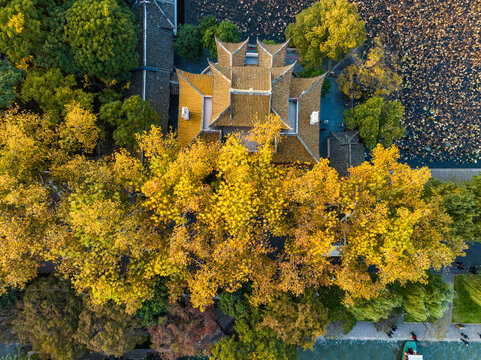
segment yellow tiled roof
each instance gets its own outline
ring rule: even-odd
[[[190,73],[177,69],[178,74],[179,73],[199,91],[203,95],[207,96],[212,95],[213,76],[209,74],[196,74]]]
[[[178,71],[180,92],[179,97],[179,125],[178,136],[181,144],[186,145],[197,136],[214,141],[221,135],[220,129],[224,127],[227,132],[235,128],[247,130],[252,127],[257,119],[262,120],[272,112],[280,116],[286,130],[291,130],[280,143],[274,160],[278,162],[292,162],[296,160],[313,163],[319,159],[319,123],[310,125],[311,112],[320,110],[320,98],[323,76],[312,78],[294,78],[292,75],[295,64],[284,66],[269,65],[268,62],[275,63],[273,55],[284,53],[287,44],[273,45],[263,44],[259,60],[264,56],[264,65],[248,66],[244,63],[236,65],[246,48],[246,42],[237,44],[217,43],[221,47],[224,55],[219,54],[218,64],[209,63],[211,74],[199,75]],[[297,123],[295,129],[290,129],[289,98],[297,98]],[[202,117],[206,118],[203,96],[212,96],[212,102],[206,105],[206,112],[212,110],[209,128],[202,124]],[[188,122],[180,117],[182,106],[188,106],[191,115]],[[238,59],[230,56],[237,51]]]
[[[210,124],[214,123],[216,119],[228,109],[231,104],[230,94],[231,82],[223,73],[218,70],[216,66],[211,66],[213,77],[213,83],[212,106],[212,112]]]
[[[235,89],[247,90],[250,89],[262,91],[267,91],[271,90],[271,75],[270,70],[266,68],[252,67],[232,67],[232,88]]]
[[[258,95],[232,94],[232,122],[231,126],[248,127],[252,127],[256,119],[263,119],[270,114],[270,108],[271,100],[269,95]]]

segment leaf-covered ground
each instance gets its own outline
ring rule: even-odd
[[[392,52],[399,57],[400,70],[404,78],[401,100],[406,109],[406,124],[408,131],[405,138],[400,144],[406,158],[414,157],[458,163],[474,161],[480,157],[481,130],[480,126],[481,110],[481,46],[480,42],[481,24],[481,0],[357,0],[361,16],[367,23],[367,32],[370,39],[378,35]]]

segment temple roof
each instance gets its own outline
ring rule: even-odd
[[[234,44],[223,43],[216,39],[218,51],[218,63],[209,63],[209,68],[202,74],[191,74],[177,70],[182,79],[179,83],[179,126],[178,135],[182,145],[186,145],[202,132],[214,140],[218,133],[221,140],[225,134],[234,131],[248,131],[256,121],[264,119],[272,113],[278,115],[283,123],[282,137],[275,157],[277,162],[290,162],[294,161],[315,162],[319,159],[319,123],[315,121],[311,124],[311,115],[320,110],[320,93],[324,76],[302,79],[293,77],[294,64],[285,66],[285,55],[287,43],[277,45],[261,44],[258,41],[259,65],[246,65],[245,53],[247,48],[247,41]],[[188,107],[192,117],[188,120],[180,119],[181,107]],[[195,132],[184,127],[195,128]]]

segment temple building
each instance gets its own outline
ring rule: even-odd
[[[269,45],[257,41],[257,53],[247,53],[248,40],[240,43],[225,43],[216,39],[218,55],[217,63],[209,63],[209,67],[201,74],[193,74],[177,69],[179,84],[178,140],[182,146],[187,146],[198,137],[211,141],[222,141],[228,135],[234,133],[244,134],[250,130],[257,119],[261,121],[271,114],[279,115],[283,125],[281,141],[276,146],[275,162],[288,163],[297,161],[314,163],[319,160],[319,138],[320,130],[319,119],[321,92],[324,75],[311,78],[300,78],[293,76],[294,64],[286,66],[286,58],[287,44]]]

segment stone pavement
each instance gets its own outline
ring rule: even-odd
[[[451,321],[451,305],[443,318],[435,323],[406,323],[400,318],[396,325],[397,329],[390,339],[385,332],[379,331],[374,327],[374,323],[370,322],[358,322],[354,328],[347,334],[341,335],[339,323],[329,324],[326,335],[319,338],[335,338],[345,340],[363,340],[402,341],[411,340],[410,331],[415,333],[419,341],[461,341],[462,336],[460,334],[461,331],[469,337],[468,342],[481,342],[481,328],[481,324],[464,324],[465,328],[460,331]],[[453,273],[442,274],[451,285],[453,282]]]
[[[464,168],[466,169],[458,168],[445,168],[439,169],[434,168],[430,169],[432,177],[441,181],[451,181],[462,182],[471,180],[472,176],[478,175],[481,171],[481,169],[472,169]]]

